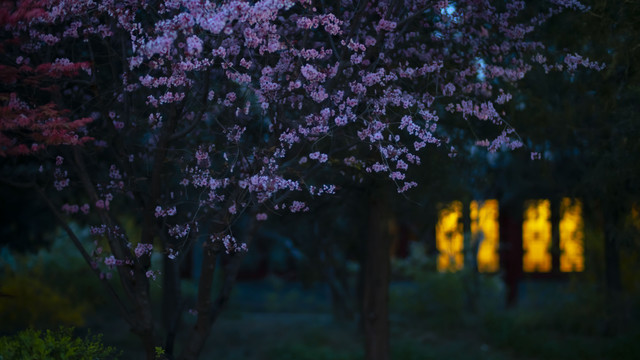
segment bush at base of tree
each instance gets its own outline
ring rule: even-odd
[[[103,345],[101,335],[91,336],[87,335],[84,339],[76,337],[72,335],[73,328],[61,328],[56,331],[47,330],[43,331],[30,329],[22,331],[12,336],[0,338],[0,360],[28,360],[32,359],[67,360],[74,360],[117,359],[118,352],[112,347]]]

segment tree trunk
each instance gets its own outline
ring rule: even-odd
[[[620,255],[619,251],[618,242],[616,238],[616,224],[615,219],[610,218],[605,225],[605,268],[606,284],[609,297],[610,296],[614,295],[621,291]]]
[[[155,350],[156,346],[155,337],[152,331],[149,331],[139,335],[142,341],[145,352],[145,354],[146,360],[155,360],[156,356],[156,352]]]
[[[160,346],[160,343],[156,337],[156,333],[154,325],[154,317],[152,312],[151,301],[149,290],[149,285],[145,275],[139,272],[136,272],[135,305],[135,310],[134,310],[137,322],[133,330],[141,339],[145,350],[147,360],[155,360],[155,350],[156,346]]]
[[[463,273],[463,284],[465,291],[467,308],[473,314],[477,313],[478,305],[478,299],[480,294],[479,275],[477,256],[478,254],[480,243],[483,239],[485,235],[474,237],[471,231],[471,219],[468,215],[463,217],[464,241],[464,245],[463,249],[468,249],[464,251],[464,266],[466,270]],[[465,213],[463,208],[463,214]]]
[[[163,263],[164,267],[163,286],[163,302],[162,306],[164,327],[166,331],[165,338],[164,349],[167,356],[173,357],[175,340],[182,311],[182,301],[179,272],[179,265],[177,259],[171,259],[167,256],[164,256]]]
[[[507,287],[506,300],[506,305],[511,308],[516,304],[518,297],[518,284],[522,275],[522,258],[523,254],[522,241],[522,231],[523,205],[521,201],[514,201],[511,203],[505,204],[499,213],[500,251],[501,268],[504,269],[504,280]]]
[[[331,244],[326,239],[329,237],[324,235],[320,236],[317,233],[318,226],[314,226],[316,227],[315,241],[318,241],[320,245],[319,249],[321,262],[320,267],[331,292],[333,317],[335,321],[340,322],[347,320],[352,320],[353,316],[353,309],[349,295],[348,287],[346,279],[346,271],[342,271],[338,266],[344,267],[344,264],[338,265],[339,261],[334,258]]]
[[[370,193],[369,204],[368,235],[365,247],[365,257],[363,293],[363,306],[362,321],[365,338],[365,360],[388,360],[390,355],[389,336],[388,299],[388,292],[390,273],[390,247],[389,238],[384,225],[384,202],[380,197],[380,192],[375,192]]]
[[[182,354],[181,359],[186,360],[194,360],[198,358],[204,346],[205,341],[209,334],[212,325],[211,316],[213,306],[211,299],[211,294],[218,255],[222,249],[214,249],[213,246],[208,244],[204,250],[204,255],[198,287],[198,292],[196,304],[197,317],[196,322],[191,330],[189,338]]]
[[[605,332],[610,335],[616,334],[621,320],[621,295],[622,287],[620,265],[619,233],[617,229],[618,221],[618,215],[614,209],[616,205],[615,204],[606,209],[604,229],[605,241],[604,251],[605,261],[606,301],[607,313],[605,321]]]
[[[221,287],[218,296],[213,302],[211,296],[218,255],[223,252],[222,243],[218,242],[204,247],[204,252],[201,273],[199,279],[198,291],[196,308],[197,312],[197,318],[180,357],[181,360],[197,360],[204,348],[206,340],[210,333],[212,326],[226,306],[228,302],[238,274],[245,252],[239,252],[232,255],[224,268],[224,274]],[[255,210],[248,217],[250,223],[244,236],[244,243],[249,247],[256,234],[259,225],[255,219]]]

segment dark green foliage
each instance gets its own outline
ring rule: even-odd
[[[22,331],[13,336],[0,338],[0,360],[39,360],[43,359],[52,360],[92,360],[117,359],[117,353],[115,349],[109,346],[105,346],[102,342],[101,336],[88,336],[84,338],[80,338],[73,336],[73,328],[61,328],[56,331],[46,330],[45,332],[31,329]]]
[[[0,298],[0,316],[2,320],[0,324],[0,331],[5,332],[28,326],[39,327],[48,327],[62,324],[79,326],[84,325],[84,318],[88,308],[87,303],[83,301],[75,301],[69,296],[61,291],[54,288],[41,277],[34,274],[25,274],[1,278],[0,291],[7,296]]]
[[[30,327],[42,329],[47,328],[54,328],[61,325],[72,326],[83,326],[87,317],[96,307],[105,305],[104,295],[95,277],[65,234],[58,233],[48,248],[42,248],[36,253],[19,254],[3,247],[0,262],[0,293],[4,294],[0,299],[0,333],[6,334],[16,330]],[[76,228],[76,232],[85,238],[88,231]]]
[[[458,272],[437,272],[435,258],[427,254],[425,247],[419,243],[413,243],[408,257],[404,259],[394,259],[392,267],[394,274],[410,281],[396,283],[391,286],[390,293],[392,310],[400,314],[416,316],[420,318],[429,319],[430,324],[439,328],[449,328],[457,326],[470,313],[483,313],[495,311],[503,307],[504,285],[497,275],[489,274],[479,274],[468,266]]]

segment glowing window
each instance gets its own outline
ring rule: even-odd
[[[561,219],[559,224],[560,240],[560,269],[562,272],[583,271],[584,269],[583,227],[582,212],[582,203],[578,200],[574,200],[567,198],[562,199],[560,211]]]
[[[454,271],[462,269],[463,265],[463,236],[462,211],[462,203],[458,201],[454,201],[441,209],[438,215],[438,221],[436,225],[436,246],[439,253],[437,263],[437,269],[440,271]]]
[[[552,234],[550,218],[550,204],[549,200],[533,200],[526,203],[523,225],[523,270],[526,272],[547,272],[551,271],[552,265],[552,260],[550,252]]]
[[[640,205],[636,204],[635,203],[632,207],[631,212],[631,222],[634,227],[638,230],[640,230]]]
[[[483,272],[497,272],[499,269],[499,256],[498,252],[499,240],[499,222],[498,218],[499,212],[498,200],[487,200],[482,202],[472,201],[470,205],[470,212],[472,241],[479,241],[477,259],[478,271]]]

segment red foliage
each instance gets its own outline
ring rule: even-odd
[[[4,1],[0,4],[0,23],[5,33],[0,41],[0,49],[4,54],[0,68],[0,156],[26,155],[43,149],[50,145],[79,145],[91,139],[87,136],[80,136],[77,132],[93,120],[87,117],[74,118],[69,110],[65,109],[49,99],[60,95],[60,87],[55,81],[64,78],[71,78],[79,76],[81,70],[91,73],[90,62],[80,62],[74,63],[64,59],[32,65],[23,60],[20,46],[24,39],[15,36],[7,30],[21,24],[29,24],[31,20],[46,15],[41,1],[24,1],[20,2]]]

